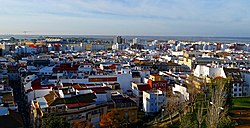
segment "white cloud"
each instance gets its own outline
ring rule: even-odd
[[[0,24],[4,26],[1,27],[0,33],[18,33],[21,31],[28,29],[32,29],[36,33],[51,33],[94,34],[116,34],[158,35],[172,34],[179,35],[201,35],[208,34],[213,35],[214,33],[222,35],[231,31],[236,30],[238,35],[246,35],[250,21],[249,17],[250,13],[248,7],[249,2],[242,0],[236,2],[233,0],[154,0],[156,1],[148,0],[75,0],[71,1],[67,0],[0,0],[1,5],[0,12]]]

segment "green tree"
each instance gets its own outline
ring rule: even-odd
[[[205,118],[203,114],[204,110],[202,109],[204,109],[203,105],[203,101],[200,106],[201,107],[197,109],[197,114],[196,115],[198,123],[198,128],[201,128],[203,122]]]
[[[70,126],[70,125],[64,118],[57,116],[53,115],[49,115],[43,120],[42,127],[43,128],[69,128]]]
[[[213,128],[217,128],[219,125],[219,123],[223,117],[227,114],[227,104],[226,106],[228,95],[228,91],[230,87],[229,85],[229,81],[228,79],[220,78],[217,78],[213,79],[209,89],[210,95],[210,100],[208,104],[207,116],[206,121],[207,127]]]
[[[219,124],[219,128],[232,128],[236,126],[237,125],[236,121],[232,120],[229,116],[225,116],[227,117],[223,117],[220,121]]]
[[[185,114],[182,119],[180,123],[180,128],[197,128],[198,126],[198,124],[196,120],[196,116],[194,112],[189,112]]]

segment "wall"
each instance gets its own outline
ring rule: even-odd
[[[127,92],[127,90],[131,90],[132,75],[133,74],[117,74],[117,81],[120,85],[121,88],[123,92]]]
[[[189,93],[187,92],[187,88],[176,84],[174,85],[176,86],[172,87],[173,93],[175,91],[179,92],[183,95],[185,100],[189,100]]]
[[[250,73],[248,72],[241,72],[241,74],[245,82],[244,81],[243,89],[243,93],[247,94],[246,95],[246,96],[250,96]]]
[[[30,91],[30,92],[26,94],[28,98],[28,103],[30,103],[33,99],[34,101],[34,98],[44,97],[45,95],[49,94],[50,91],[52,91],[52,89],[40,89],[42,90],[38,90]]]

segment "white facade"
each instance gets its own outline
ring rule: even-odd
[[[96,94],[97,99],[96,100],[97,105],[98,104],[103,103],[107,103],[108,99],[107,98],[107,94],[105,93],[100,93]]]
[[[166,98],[163,93],[162,91],[158,90],[154,91],[143,91],[143,111],[147,113],[154,113],[159,111],[166,100]]]
[[[46,66],[44,67],[39,70],[39,74],[42,75],[52,75],[53,73],[53,68],[55,67],[50,67]]]
[[[244,80],[243,91],[243,95],[248,96],[250,96],[250,73],[248,72],[241,72],[241,74]]]
[[[243,89],[242,84],[238,83],[233,83],[233,87],[231,91],[232,91],[232,96],[235,97],[241,97],[242,95],[242,93]]]
[[[25,77],[23,82],[24,82],[25,85],[27,83],[33,81],[39,77],[36,75],[29,75]]]
[[[211,66],[211,67],[206,66],[202,65],[197,65],[194,71],[194,76],[199,77],[204,77],[202,78],[209,77],[220,77],[218,76],[225,78],[226,78],[225,72],[224,71],[222,67]]]
[[[120,85],[121,89],[123,92],[127,92],[127,90],[131,90],[132,75],[133,74],[117,74],[117,81]]]
[[[112,45],[112,49],[119,50],[124,50],[129,47],[128,44],[122,44],[116,43]]]
[[[181,93],[184,99],[184,100],[188,101],[189,99],[189,93],[187,92],[187,88],[177,84],[176,83],[174,87],[172,87],[173,94],[174,92],[178,92]]]
[[[52,91],[52,88],[48,89],[46,89],[34,90],[27,93],[26,95],[28,99],[28,103],[31,103],[32,100],[34,100],[34,98],[39,98],[43,97],[48,94],[49,94],[50,91]]]
[[[148,83],[144,81],[145,79],[143,78],[149,78],[150,76],[150,71],[139,71],[140,73],[141,78],[142,82],[141,80],[142,83]]]
[[[25,53],[36,53],[37,52],[37,48],[28,47],[22,46],[18,46],[15,48],[15,52],[18,54]]]
[[[93,70],[91,66],[92,65],[86,65],[88,64],[84,65],[80,65],[78,68],[78,72],[82,72],[89,73]]]
[[[141,42],[140,39],[136,38],[134,38],[132,42],[134,43],[132,44],[137,44]]]
[[[177,56],[185,55],[184,54],[184,52],[182,51],[171,51],[171,54]]]

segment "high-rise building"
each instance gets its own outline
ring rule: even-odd
[[[132,42],[134,43],[132,44],[136,44],[140,42],[140,39],[136,38],[134,38]]]
[[[115,38],[114,36],[113,43],[118,43],[118,44],[122,43],[122,37],[120,36],[116,36]]]

